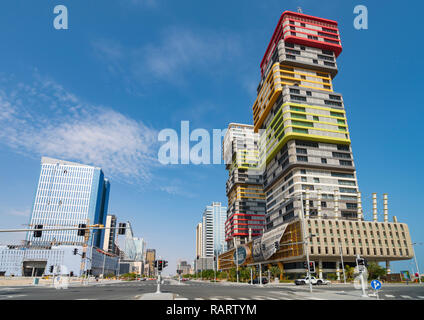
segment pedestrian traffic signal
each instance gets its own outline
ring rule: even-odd
[[[357,258],[356,261],[358,266],[365,266],[365,259],[363,258]]]
[[[163,268],[166,268],[168,264],[168,261],[163,261]]]
[[[126,223],[119,223],[118,234],[119,235],[125,235],[126,229]]]
[[[39,237],[38,238],[42,236],[42,232],[41,229],[43,229],[43,225],[35,225],[35,229],[39,229],[41,231],[34,231],[34,232],[33,236],[35,237]]]
[[[310,262],[309,263],[309,272],[311,273],[315,273],[315,263],[316,262],[312,261]]]
[[[78,250],[76,247],[73,251],[73,254],[76,255],[77,255],[78,251]]]
[[[79,229],[77,233],[78,236],[84,236],[86,231],[85,228],[86,228],[86,224],[79,224],[78,227]]]
[[[158,261],[156,259],[154,262],[154,266],[156,269],[158,265]]]
[[[55,266],[51,265],[49,271],[50,269],[50,273],[53,273],[54,267]]]

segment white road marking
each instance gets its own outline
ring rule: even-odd
[[[249,298],[241,297],[239,298],[235,299],[237,300],[251,300]]]
[[[22,287],[18,287],[12,288],[14,287],[9,287],[1,288],[0,286],[0,291],[5,290],[11,290],[24,289]]]
[[[0,299],[10,299],[14,298],[28,296],[26,295],[0,295]]]
[[[234,298],[229,297],[225,297],[222,299],[227,300],[234,300]]]
[[[251,298],[253,299],[251,300],[266,300],[266,298],[262,296],[256,296]]]
[[[291,293],[279,291],[271,291],[268,293],[275,294],[284,295],[288,295]]]
[[[395,296],[391,295],[386,294],[385,296],[389,298],[395,298],[393,297]]]
[[[193,300],[205,300],[202,298],[196,298]]]
[[[403,295],[399,296],[405,299],[414,299],[412,297],[405,295]]]
[[[325,299],[314,297],[309,297],[306,299],[317,300],[325,300]]]
[[[417,298],[422,299],[424,299],[424,296],[417,296]]]

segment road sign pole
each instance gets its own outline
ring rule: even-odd
[[[377,280],[373,280],[372,282],[371,280],[371,286],[374,291],[374,295],[376,296],[377,300],[379,300],[379,296],[378,292],[381,288],[382,287],[381,282]]]
[[[161,273],[162,272],[158,271],[157,287],[156,295],[157,294],[161,293],[160,288],[161,277]]]

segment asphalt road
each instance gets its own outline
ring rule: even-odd
[[[267,285],[260,287],[256,285],[245,285],[212,283],[196,281],[189,281],[179,284],[174,280],[165,280],[165,284],[161,285],[161,291],[175,294],[177,299],[202,300],[336,300],[354,300],[361,299],[361,290],[355,290],[352,285],[342,285],[314,286],[312,295],[308,286],[282,285],[277,286]],[[0,300],[134,300],[146,293],[152,293],[156,291],[156,281],[133,281],[105,284],[93,284],[86,286],[72,286],[67,289],[56,289],[52,287],[0,287]],[[384,300],[424,300],[424,286],[412,284],[408,285],[396,285],[384,284],[378,298]],[[367,291],[372,294],[372,289]],[[368,299],[375,299],[373,296]]]

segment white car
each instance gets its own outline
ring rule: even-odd
[[[310,278],[312,285],[327,285],[332,283],[328,280],[324,279],[318,279],[312,276]],[[309,284],[309,280],[307,276],[305,278],[297,279],[295,280],[295,284],[298,285],[304,285]]]

